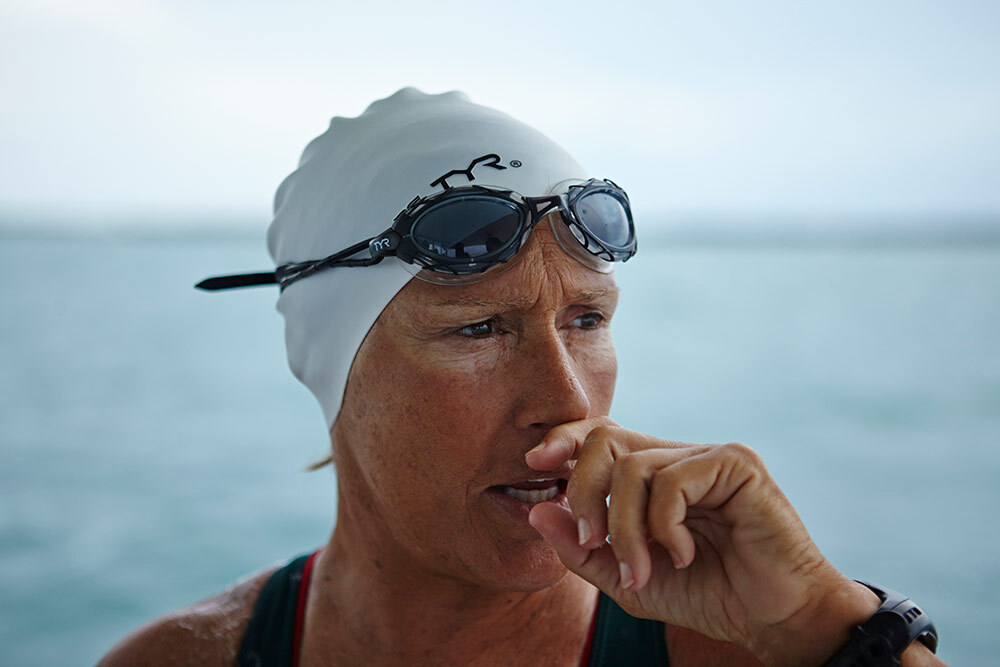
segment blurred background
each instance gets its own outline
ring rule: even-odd
[[[744,441],[760,451],[827,557],[847,575],[880,582],[913,596],[938,624],[942,658],[955,664],[985,664],[997,650],[993,622],[1000,608],[997,528],[1000,416],[1000,7],[989,0],[829,2],[414,3],[289,1],[282,4],[148,0],[6,0],[0,7],[0,449],[0,665],[91,665],[123,634],[146,620],[214,593],[249,572],[317,547],[332,530],[336,493],[331,471],[302,472],[328,445],[319,407],[287,370],[273,289],[210,296],[190,288],[203,276],[269,268],[264,241],[273,191],[332,115],[353,116],[404,85],[434,93],[457,88],[536,127],[570,150],[594,175],[612,178],[631,193],[642,252],[616,272],[624,294],[614,326],[621,368],[613,416],[625,425],[668,438],[704,442]]]

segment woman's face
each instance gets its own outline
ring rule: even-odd
[[[618,300],[614,277],[585,267],[562,251],[547,224],[538,224],[516,265],[501,274],[474,285],[440,286],[413,279],[384,310],[357,353],[348,382],[342,411],[332,430],[342,518],[357,527],[389,558],[429,575],[449,577],[504,590],[533,590],[553,585],[566,573],[558,558],[527,522],[528,508],[556,485],[561,495],[570,468],[545,473],[528,469],[523,457],[554,425],[609,413],[616,376],[616,358],[608,326]],[[563,482],[527,482],[562,477]]]

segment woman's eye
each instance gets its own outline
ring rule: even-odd
[[[476,338],[485,337],[495,333],[496,329],[493,321],[490,320],[472,324],[462,328],[457,332],[461,335]]]
[[[572,321],[572,325],[585,329],[593,329],[598,327],[604,320],[603,316],[598,313],[587,313],[576,318]]]

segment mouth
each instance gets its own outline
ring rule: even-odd
[[[538,503],[551,502],[566,504],[565,492],[568,481],[565,477],[542,477],[509,484],[492,486],[487,489],[487,494],[509,513],[520,519],[525,520],[532,507]]]
[[[566,480],[559,478],[542,478],[538,479],[526,480],[517,484],[492,487],[519,502],[531,505],[541,502],[552,501],[561,493],[565,493]]]

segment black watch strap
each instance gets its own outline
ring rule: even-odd
[[[882,601],[881,606],[867,622],[852,629],[850,642],[829,661],[825,663],[825,667],[879,667],[900,665],[899,657],[916,638],[925,644],[932,652],[936,652],[938,638],[936,630],[930,619],[912,600],[893,590],[867,582],[857,580],[875,593]]]

